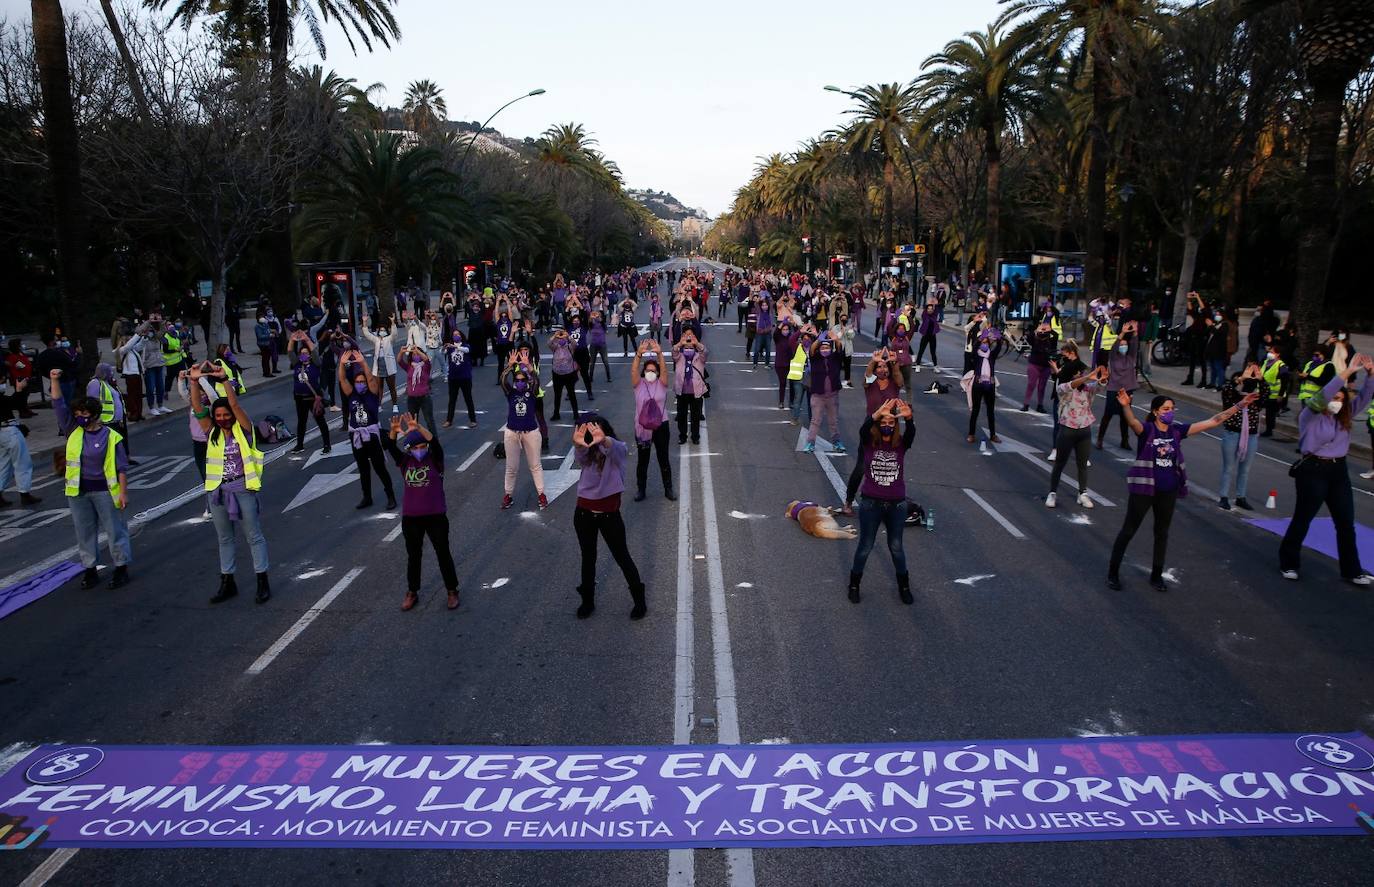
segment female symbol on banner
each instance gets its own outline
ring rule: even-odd
[[[39,785],[52,785],[70,781],[89,773],[104,761],[104,753],[100,749],[92,747],[72,747],[53,752],[31,765],[24,774],[28,782]]]
[[[1318,763],[1337,769],[1349,771],[1362,771],[1374,769],[1374,754],[1360,746],[1338,738],[1320,734],[1308,734],[1299,737],[1296,741],[1297,749],[1305,756]]]

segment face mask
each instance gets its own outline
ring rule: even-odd
[[[832,351],[831,347],[823,347],[818,350],[821,357],[827,357],[831,355]]]
[[[75,421],[80,427],[85,428],[93,421],[93,417],[88,415],[80,415],[75,417]]]
[[[684,357],[690,360],[694,357],[696,352],[695,349],[689,347],[683,349],[682,353]]]
[[[1222,322],[1222,315],[1217,314],[1213,316],[1214,322],[1218,323]]]
[[[644,373],[644,378],[646,381],[653,382],[657,380],[659,376],[657,371],[650,370]]]
[[[1129,349],[1129,345],[1124,343],[1118,345],[1116,350],[1121,354],[1127,354]]]
[[[428,448],[425,446],[410,447],[409,455],[417,461],[423,461],[428,453]]]
[[[1346,341],[1348,337],[1347,336],[1346,334],[1341,334],[1337,337],[1339,342],[1340,341]]]
[[[461,343],[462,339],[461,334],[455,334],[453,337],[453,341],[456,343]]]
[[[302,353],[298,356],[301,363],[309,363],[311,359],[311,355],[308,353]]]
[[[368,386],[366,382],[355,382],[353,387],[356,393],[360,394],[364,393],[368,390]]]
[[[222,429],[228,430],[234,423],[235,419],[231,416],[226,418],[220,418],[216,419],[216,424]]]
[[[1157,413],[1157,418],[1162,422],[1166,424],[1172,423],[1174,416],[1174,410],[1164,410]]]
[[[65,348],[70,347],[70,341],[66,339],[60,340],[60,347]]]
[[[1332,401],[1327,404],[1327,412],[1334,416],[1340,413],[1343,407],[1344,401]]]
[[[516,380],[514,383],[514,388],[517,392],[524,393],[528,388],[528,382],[524,380]]]

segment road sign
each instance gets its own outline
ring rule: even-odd
[[[894,255],[923,255],[926,251],[925,245],[919,243],[915,244],[900,244],[894,247]]]

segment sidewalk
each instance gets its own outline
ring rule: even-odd
[[[35,379],[30,380],[28,405],[35,413],[35,417],[22,420],[30,429],[27,444],[37,470],[42,471],[39,456],[62,446],[63,438],[58,432],[56,418],[46,397],[49,385],[49,379]],[[186,426],[188,406],[170,387],[163,405],[174,412],[149,417],[147,401],[143,402],[143,421],[128,423],[132,452],[137,460],[139,438],[168,420],[178,421]],[[238,355],[245,383],[250,394],[263,386],[274,385],[289,378],[287,358],[283,355],[279,360],[280,372],[270,378],[263,378],[259,356],[255,352]],[[100,339],[102,362],[113,362],[110,339]],[[191,347],[199,360],[205,358],[206,344],[202,341]],[[35,345],[35,337],[24,337],[25,348]],[[40,407],[37,388],[41,384],[45,399]],[[121,377],[118,384],[121,395],[128,396]]]

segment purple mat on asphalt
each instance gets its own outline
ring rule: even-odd
[[[40,573],[23,582],[11,586],[0,591],[0,619],[45,596],[59,587],[70,579],[82,572],[80,561],[68,561]]]
[[[1303,545],[1334,559],[1338,557],[1334,525],[1330,518],[1318,518],[1313,521]],[[1374,565],[1374,530],[1357,522],[1355,526],[1357,546],[1361,562],[1368,569],[1370,565]],[[1288,518],[1252,519],[1247,522],[1281,537],[1285,533],[1290,522]]]

